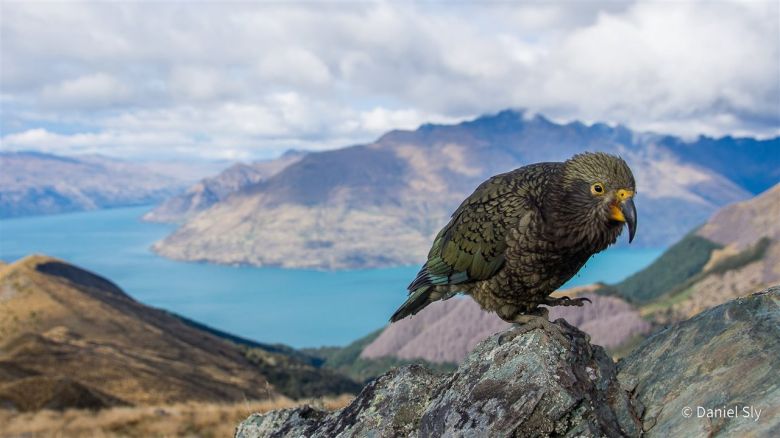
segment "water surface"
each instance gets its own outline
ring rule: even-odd
[[[418,266],[331,272],[296,269],[239,267],[170,261],[149,251],[151,244],[167,235],[174,227],[169,225],[145,223],[138,218],[151,207],[134,207],[45,216],[0,220],[0,259],[10,262],[32,253],[41,253],[61,258],[110,279],[136,299],[146,304],[166,309],[222,330],[262,342],[288,344],[296,347],[346,344],[384,325],[390,315],[404,300],[406,286],[417,272]],[[663,251],[659,249],[613,248],[595,256],[566,286],[584,285],[598,281],[616,282],[648,265]]]

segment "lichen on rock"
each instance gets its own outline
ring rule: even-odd
[[[654,335],[639,347],[633,355],[616,365],[600,346],[591,345],[587,335],[561,320],[556,321],[572,340],[567,347],[542,330],[525,331],[515,327],[491,337],[479,344],[454,373],[438,376],[417,365],[396,368],[368,384],[349,406],[331,413],[307,406],[253,415],[239,425],[235,437],[339,437],[546,436],[692,436],[722,432],[774,436],[780,427],[777,401],[780,397],[780,383],[772,371],[780,353],[780,287],[732,301]],[[766,410],[760,426],[735,418],[727,422],[683,417],[679,404],[713,404],[721,401],[749,403]],[[740,368],[746,374],[740,379],[736,378]]]

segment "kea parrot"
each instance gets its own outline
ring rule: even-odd
[[[538,306],[582,306],[587,298],[554,298],[549,295],[575,275],[591,256],[613,244],[626,225],[631,243],[636,233],[637,219],[634,198],[636,191],[633,173],[621,157],[599,152],[578,154],[563,162],[550,162],[531,164],[490,178],[481,184],[453,213],[449,222],[436,236],[426,262],[408,288],[408,298],[391,317],[391,322],[395,322],[420,311],[433,301],[449,299],[460,292],[471,296],[484,310],[494,312],[505,321],[520,324],[526,331],[539,328],[568,344],[559,326],[549,322],[547,308]]]

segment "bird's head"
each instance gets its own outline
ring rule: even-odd
[[[565,221],[570,232],[579,233],[591,241],[605,246],[614,242],[622,230],[624,224],[628,227],[630,243],[636,234],[637,218],[633,198],[636,193],[635,180],[630,169],[624,160],[619,157],[604,153],[583,153],[574,156],[565,162],[559,189],[559,219]]]

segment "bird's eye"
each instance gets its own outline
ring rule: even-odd
[[[603,184],[599,183],[596,183],[591,186],[591,190],[592,194],[596,195],[600,195],[604,193],[605,191]]]

